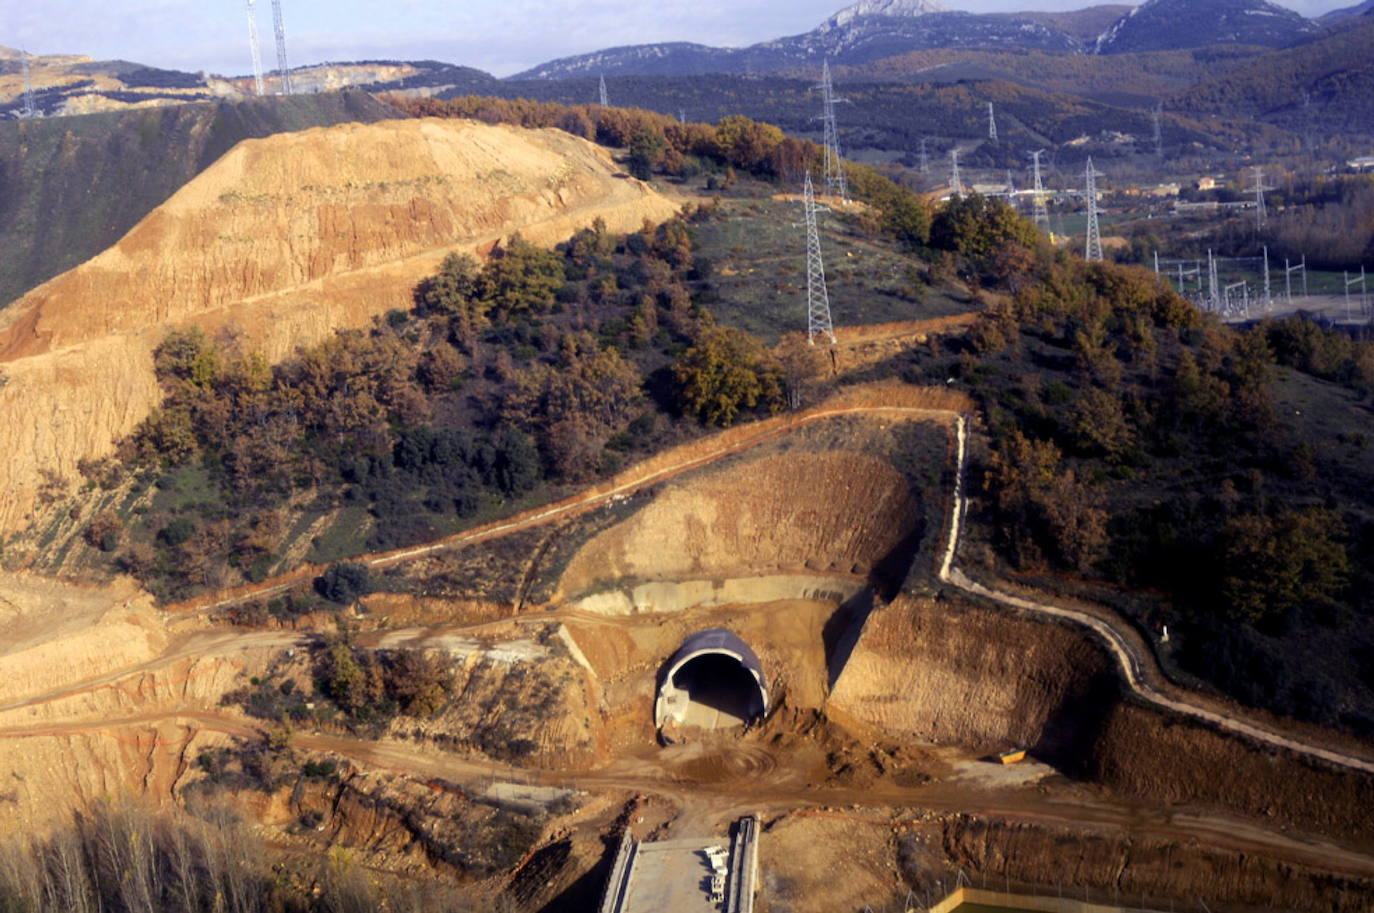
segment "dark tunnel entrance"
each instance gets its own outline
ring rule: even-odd
[[[767,711],[767,690],[758,659],[751,649],[726,629],[711,629],[690,637],[664,667],[655,707],[655,723],[659,728],[715,730],[745,725],[761,717]]]

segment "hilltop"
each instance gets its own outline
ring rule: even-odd
[[[119,112],[0,123],[0,242],[7,253],[0,261],[0,308],[43,281],[73,267],[111,245],[155,207],[243,139],[346,122],[373,122],[395,116],[395,111],[362,92],[328,94],[172,105]]]
[[[69,484],[80,462],[105,455],[159,401],[149,353],[167,327],[193,324],[212,334],[223,331],[275,359],[340,327],[364,325],[374,316],[409,304],[412,286],[454,248],[486,252],[500,239],[521,231],[530,240],[551,243],[598,217],[621,229],[668,216],[676,206],[637,182],[616,178],[617,168],[603,150],[560,131],[532,131],[455,121],[412,120],[335,126],[241,142],[144,218],[113,247],[43,285],[0,312],[0,362],[8,381],[0,390],[0,412],[6,448],[0,526],[15,528],[32,508],[41,487]]]

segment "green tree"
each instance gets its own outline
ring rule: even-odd
[[[1316,507],[1303,510],[1281,512],[1276,518],[1260,514],[1245,514],[1229,519],[1221,534],[1221,567],[1219,588],[1224,611],[1232,618],[1252,623],[1258,623],[1303,605],[1324,603],[1338,597],[1349,581],[1350,565],[1347,552],[1340,540],[1345,526],[1334,512]]]
[[[667,143],[662,132],[644,124],[634,132],[628,145],[627,164],[632,175],[640,180],[648,180],[652,175],[653,169],[662,162]]]
[[[530,313],[539,314],[548,312],[554,305],[557,292],[566,281],[563,258],[556,253],[534,246],[517,234],[484,266],[477,283],[478,293],[483,302],[504,321],[513,315]]]
[[[1003,202],[974,193],[966,196],[956,196],[937,212],[930,226],[930,245],[936,249],[951,251],[963,257],[976,272],[988,274],[995,269],[997,252],[1011,243],[1033,250],[1039,241],[1035,226]]]
[[[1126,417],[1119,397],[1104,389],[1093,387],[1085,391],[1078,399],[1070,419],[1070,429],[1076,443],[1085,452],[1102,454],[1111,462],[1118,462],[1134,442],[1134,433]]]
[[[739,329],[720,326],[706,326],[698,335],[693,345],[684,352],[674,364],[673,375],[678,385],[683,411],[696,416],[702,423],[725,426],[732,424],[742,409],[762,408],[775,413],[784,403],[780,366],[755,337]]]
[[[316,588],[320,595],[333,602],[344,605],[349,604],[371,591],[371,575],[367,566],[356,562],[339,562],[329,566],[316,582]]]

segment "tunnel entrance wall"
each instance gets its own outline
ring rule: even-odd
[[[768,690],[761,663],[753,650],[731,631],[721,628],[704,630],[689,637],[664,665],[657,690],[654,712],[655,726],[661,728],[668,722],[685,723],[692,705],[700,700],[693,695],[693,666],[707,666],[696,673],[713,676],[710,682],[699,681],[697,690],[706,692],[707,704],[731,717],[744,716],[739,722],[747,722],[766,713],[768,708]],[[709,668],[710,657],[721,657],[734,663],[739,675],[732,683],[727,670]],[[734,691],[734,696],[717,693],[722,689],[709,687],[718,684]],[[737,691],[746,683],[754,693],[743,697]]]

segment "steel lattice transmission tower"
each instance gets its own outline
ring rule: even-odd
[[[27,119],[37,116],[37,109],[35,104],[29,62],[29,53],[25,50],[20,50],[23,83],[24,105],[19,117]]]
[[[842,100],[835,97],[827,60],[823,64],[822,80],[816,88],[821,92],[823,108],[821,119],[823,123],[824,140],[823,159],[823,177],[828,194],[837,197],[843,202],[848,203],[847,182],[839,144],[834,106],[836,101]]]
[[[608,94],[604,74],[599,77],[599,103],[601,107],[609,107]]]
[[[254,0],[246,0],[246,6],[249,30],[249,36],[256,93],[259,97],[264,95],[264,83],[256,19],[255,15]]]
[[[1267,213],[1264,195],[1265,191],[1275,189],[1265,185],[1264,180],[1263,169],[1259,166],[1254,166],[1254,184],[1253,189],[1255,194],[1256,212],[1256,232],[1261,231],[1267,220]]]
[[[272,0],[273,18],[279,78],[279,92],[283,95],[289,95],[293,93],[289,67],[286,52],[285,36],[281,6],[282,0]]]
[[[919,143],[919,156],[918,160],[919,164],[919,172],[923,175],[929,174],[929,158],[927,148],[927,142],[926,138],[922,137]]]
[[[992,102],[987,102],[988,122],[988,136],[989,140],[995,143],[998,141],[997,129],[994,114],[994,107]]]
[[[1047,235],[1051,234],[1050,223],[1042,180],[1040,164],[1040,158],[1045,150],[1039,150],[1031,153],[1033,168],[1032,217],[1035,224]]]
[[[835,338],[828,299],[816,214],[819,208],[816,203],[813,185],[809,169],[805,177],[803,198],[807,239],[807,288],[808,342],[814,345],[817,335],[823,335],[834,345]]]
[[[1085,249],[1085,261],[1101,261],[1103,257],[1100,234],[1097,204],[1096,177],[1101,174],[1095,170],[1091,157],[1089,155],[1086,167],[1086,188],[1085,193],[1088,209],[1088,216]]]
[[[951,151],[951,178],[950,183],[951,195],[963,194],[963,187],[960,176],[959,165],[959,150],[956,145]]]

